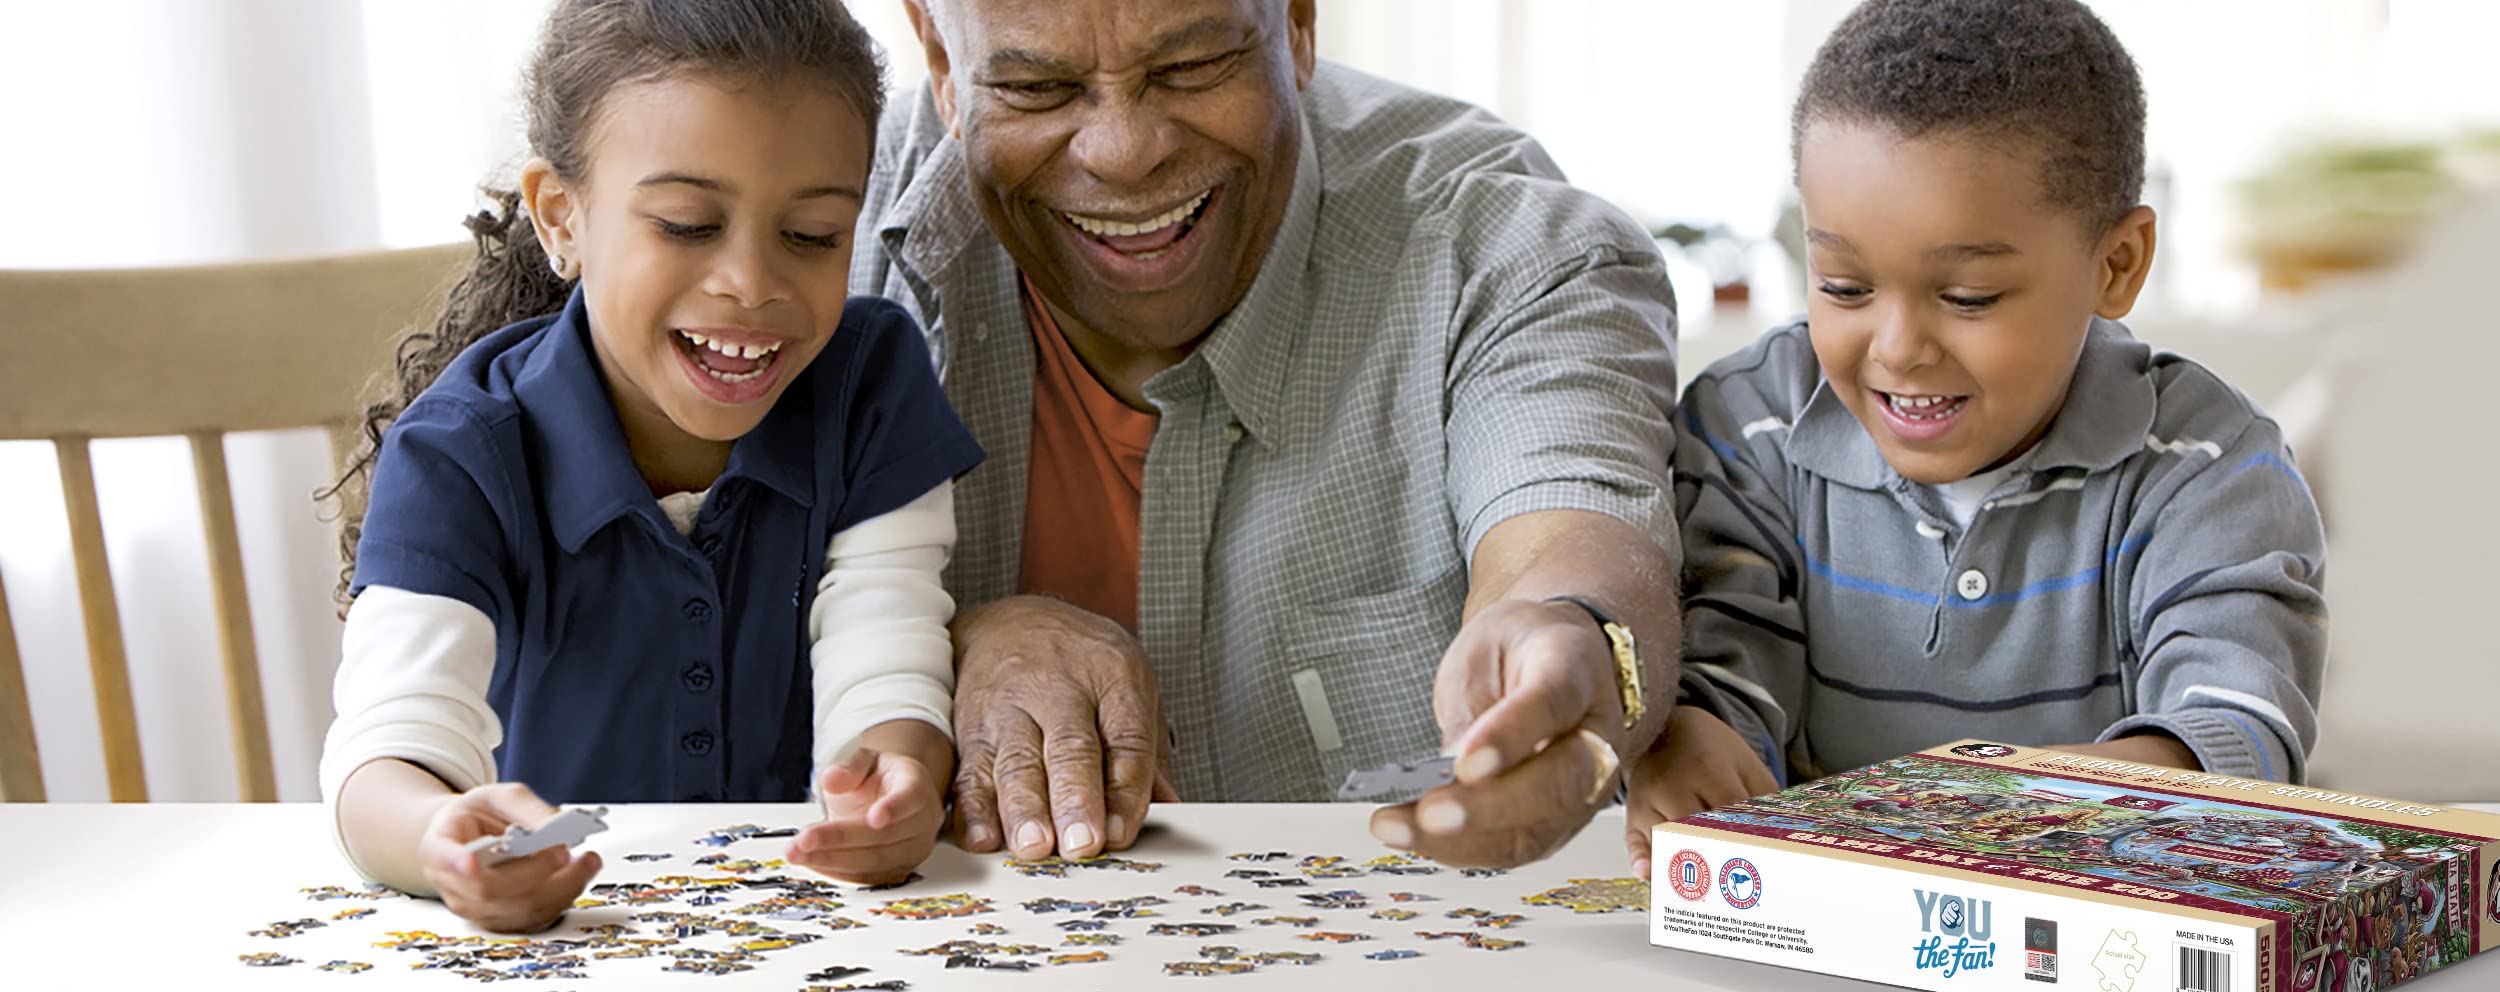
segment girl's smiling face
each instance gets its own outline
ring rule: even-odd
[[[2094,314],[2116,319],[2128,312],[2149,268],[2155,234],[2152,211],[2139,205],[2103,233],[2075,210],[2047,202],[2040,149],[2019,141],[1989,142],[1959,133],[1910,138],[1882,126],[1823,120],[1808,127],[1799,139],[1798,179],[1809,237],[1809,335],[1828,385],[1862,425],[1892,468],[1907,480],[1932,485],[1957,481],[2012,460],[2041,439],[2061,408]]]
[[[525,167],[521,186],[549,254],[581,281],[601,370],[638,466],[658,489],[700,487],[719,471],[731,443],[753,429],[826,344],[842,317],[853,237],[868,173],[868,124],[845,100],[824,88],[801,84],[736,81],[684,73],[620,84],[603,99],[590,129],[583,176],[563,178],[542,158]]]

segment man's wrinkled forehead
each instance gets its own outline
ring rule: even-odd
[[[1282,27],[1289,0],[929,0],[927,8],[953,58],[965,69],[1024,67],[1045,68],[1031,63],[1063,62],[1082,55],[1086,61],[1148,59],[1207,42],[1234,41]],[[1052,51],[1076,37],[1083,38],[1084,51]]]

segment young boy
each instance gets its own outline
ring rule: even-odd
[[[2107,28],[2075,0],[1870,0],[1841,23],[1808,70],[1793,117],[1793,149],[1810,250],[1807,317],[1708,369],[1685,394],[1675,464],[1687,572],[1685,704],[1632,776],[1629,846],[1644,876],[1650,824],[1771,789],[1773,768],[1797,782],[1962,737],[2051,746],[2144,763],[2296,781],[2311,741],[2326,642],[2321,521],[2275,423],[2203,367],[2136,342],[2122,326],[2154,257],[2155,215],[2138,201],[2144,162],[2144,101],[2134,64]]]

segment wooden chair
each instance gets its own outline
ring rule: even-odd
[[[111,797],[115,802],[147,799],[129,678],[88,449],[92,438],[178,435],[188,438],[196,472],[241,793],[246,802],[276,799],[268,731],[223,447],[225,432],[325,427],[336,453],[348,450],[361,419],[364,386],[374,373],[388,369],[396,336],[423,318],[472,250],[461,244],[311,259],[169,268],[68,271],[0,271],[0,440],[50,440],[57,451]],[[42,801],[44,787],[16,640],[0,585],[0,801]]]

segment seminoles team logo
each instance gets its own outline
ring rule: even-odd
[[[1718,889],[1728,904],[1737,909],[1749,909],[1758,904],[1762,896],[1762,883],[1759,872],[1751,862],[1743,858],[1731,858],[1723,864],[1718,875]]]
[[[1966,757],[1980,759],[1991,759],[2007,757],[2015,753],[2013,748],[2001,744],[1976,743],[1958,746],[1951,749],[1952,753]]]
[[[1711,870],[1705,859],[1693,850],[1682,850],[1675,855],[1668,866],[1667,878],[1671,887],[1676,894],[1689,901],[1700,901],[1710,889]]]

